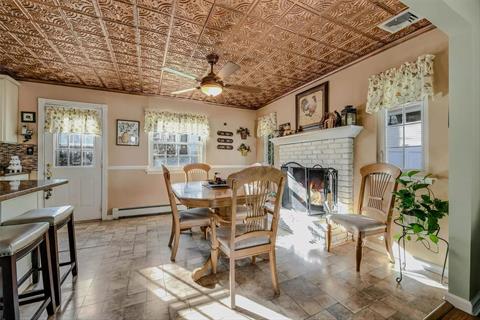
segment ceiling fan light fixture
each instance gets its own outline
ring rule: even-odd
[[[222,93],[223,89],[221,85],[217,83],[205,83],[201,85],[201,90],[205,95],[214,97],[217,96]]]

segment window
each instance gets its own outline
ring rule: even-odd
[[[273,135],[271,134],[267,136],[265,136],[263,137],[264,143],[264,149],[263,147],[264,153],[264,163],[266,164],[273,165],[274,163],[274,146],[272,142],[270,141],[273,137]]]
[[[91,134],[82,134],[60,133],[56,133],[55,138],[54,149],[55,167],[92,167],[94,164],[95,142],[95,135]]]
[[[149,133],[149,138],[150,146],[149,150],[150,156],[150,168],[159,168],[163,165],[174,167],[181,167],[187,164],[192,163],[202,162],[204,155],[204,144],[202,140],[198,135],[178,134]]]
[[[390,109],[386,112],[385,123],[385,146],[386,162],[397,166],[403,170],[414,169],[424,170],[425,166],[425,142],[424,131],[425,124],[424,109],[425,111],[424,102],[420,101],[404,105],[397,108]]]

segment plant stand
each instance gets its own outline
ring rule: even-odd
[[[403,224],[400,218],[396,218],[398,219],[394,219],[394,223],[402,228],[402,232],[401,236],[397,240],[398,245],[399,257],[399,276],[395,279],[398,284],[403,280],[403,271],[406,267],[406,243],[405,239],[408,234],[409,236],[408,229],[408,225]],[[440,237],[437,238],[442,241],[446,244],[447,249],[446,250],[443,266],[441,277],[441,284],[443,284],[444,275],[446,266],[447,259],[449,251],[449,245],[448,241]],[[430,243],[422,241],[423,245],[430,251]],[[403,263],[402,260],[402,250],[401,241],[403,246]]]

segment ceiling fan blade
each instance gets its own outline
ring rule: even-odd
[[[254,87],[245,86],[239,85],[226,84],[225,87],[225,88],[234,90],[243,91],[251,93],[260,93],[261,91],[261,89]]]
[[[172,92],[170,93],[173,94],[179,94],[188,92],[193,91],[199,88],[195,87],[193,88],[184,89]]]
[[[187,73],[181,72],[183,71],[178,71],[178,70],[167,67],[162,67],[161,70],[166,72],[170,73],[183,77],[198,81],[197,77]]]
[[[240,66],[230,61],[228,61],[222,68],[218,73],[217,76],[221,78],[221,79],[225,79],[240,69]]]

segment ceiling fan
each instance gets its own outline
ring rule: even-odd
[[[262,91],[257,88],[253,87],[229,84],[224,82],[225,79],[240,69],[240,66],[230,61],[226,63],[220,71],[216,74],[213,69],[214,65],[218,62],[219,56],[214,53],[206,55],[206,59],[210,65],[210,72],[202,78],[198,78],[193,75],[167,67],[162,67],[163,71],[194,80],[198,81],[199,85],[195,87],[171,92],[171,94],[179,94],[196,90],[199,90],[206,95],[214,97],[222,93],[224,89],[228,89],[242,91],[252,93],[258,93]]]

